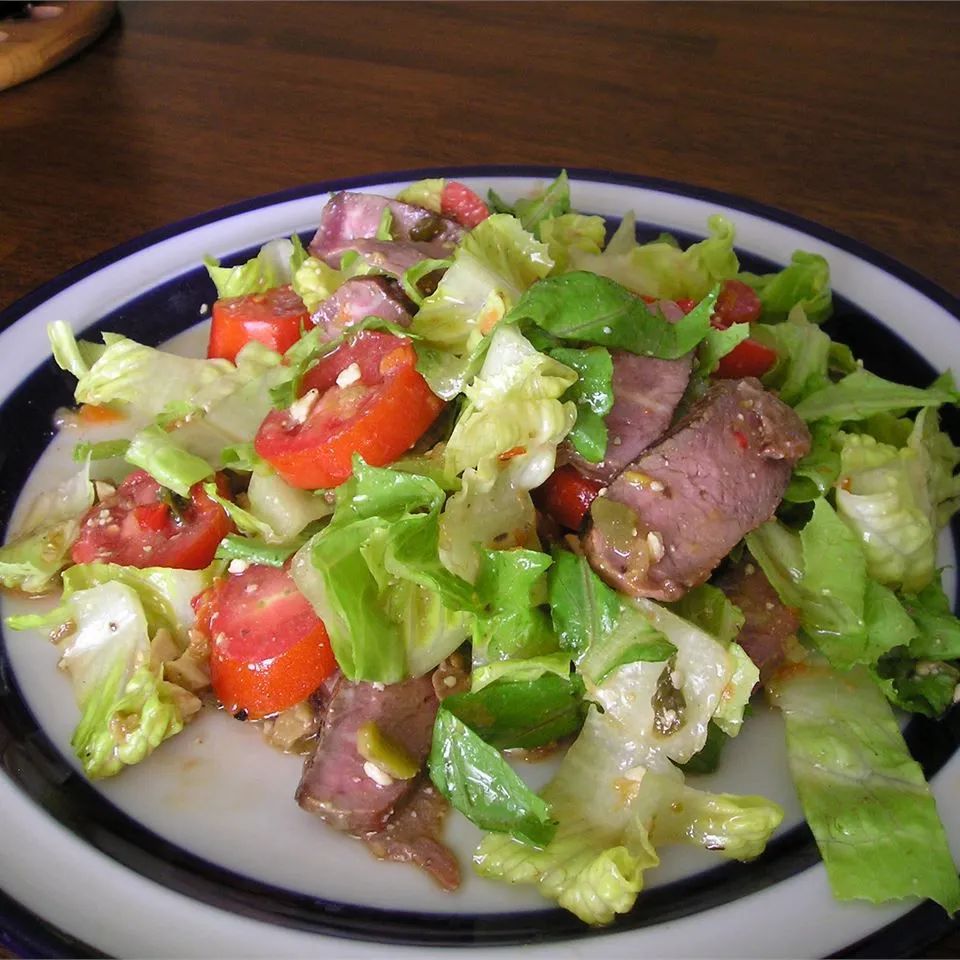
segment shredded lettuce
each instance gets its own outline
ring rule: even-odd
[[[189,497],[191,486],[214,475],[214,469],[207,461],[184,450],[176,441],[174,435],[153,424],[134,435],[125,454],[126,462],[143,469],[159,483],[183,497]]]
[[[191,703],[191,713],[200,703],[163,677],[163,663],[155,663],[151,655],[151,627],[139,590],[117,578],[109,578],[87,589],[71,590],[66,603],[74,629],[61,646],[61,666],[70,676],[82,718],[70,741],[88,777],[95,778],[115,775],[125,766],[140,762],[166,739],[182,730],[184,719],[183,703]],[[170,623],[180,620],[175,614]]]

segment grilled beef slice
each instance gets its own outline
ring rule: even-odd
[[[627,467],[593,503],[582,547],[592,566],[611,585],[630,595],[672,601],[703,581],[742,537],[772,516],[786,488],[794,463],[810,449],[810,435],[805,425],[790,408],[752,378],[718,381],[668,435]]]
[[[785,661],[788,639],[799,630],[799,617],[795,610],[784,605],[764,573],[747,554],[744,560],[728,568],[713,581],[742,612],[745,619],[737,640],[760,671],[760,681],[763,685]]]
[[[311,317],[312,324],[323,328],[325,336],[332,340],[342,334],[344,330],[370,316],[375,316],[402,326],[408,326],[411,319],[403,296],[398,294],[393,283],[382,277],[356,277],[346,281],[332,295],[321,302]]]
[[[612,384],[614,403],[605,420],[608,432],[607,447],[603,461],[594,465],[577,454],[566,444],[566,459],[587,476],[606,482],[611,480],[667,431],[690,378],[692,366],[692,353],[672,361],[642,356],[625,351],[611,351],[613,366]]]
[[[340,678],[331,689],[325,689],[326,714],[315,753],[307,760],[296,797],[299,804],[336,828],[363,840],[378,858],[413,863],[431,875],[443,889],[456,889],[460,880],[459,864],[441,839],[447,804],[423,772],[406,781],[378,775],[375,781],[364,768],[364,758],[357,752],[357,733],[361,725],[370,720],[423,764],[431,746],[433,723],[439,703],[435,689],[436,679],[430,675],[394,685],[355,683]]]
[[[364,769],[365,760],[357,750],[357,732],[364,723],[372,721],[422,765],[430,750],[433,725],[439,702],[430,675],[396,684],[382,685],[341,679],[330,701],[315,751],[306,763],[296,795],[299,804],[339,830],[361,837],[381,830],[396,809],[415,787],[417,778],[408,780],[396,779],[384,785],[372,779]]]
[[[449,253],[463,235],[464,229],[454,221],[424,208],[371,194],[343,192],[333,195],[322,211],[318,229],[309,245],[309,253],[337,267],[344,250],[355,249],[355,241],[371,241],[375,239],[386,210],[390,212],[390,235],[394,241],[411,241],[437,251],[436,256],[441,257]]]

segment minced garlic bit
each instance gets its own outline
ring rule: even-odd
[[[236,558],[230,561],[227,569],[230,574],[242,574],[248,569],[249,565],[248,561]]]
[[[361,379],[361,371],[357,362],[353,362],[339,373],[336,379],[337,385],[342,388],[352,385]]]
[[[647,533],[647,544],[650,555],[656,562],[664,556],[664,544],[659,534],[653,530]]]
[[[391,786],[394,782],[392,777],[375,764],[370,761],[366,761],[363,766],[363,770],[367,777],[382,787]]]
[[[305,422],[311,411],[319,396],[319,392],[316,388],[312,388],[290,406],[289,411],[290,418],[297,423],[301,423]]]

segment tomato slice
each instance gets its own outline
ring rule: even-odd
[[[719,364],[714,376],[720,379],[736,379],[746,377],[761,377],[773,367],[779,357],[776,351],[755,340],[749,338],[742,341],[729,353],[720,359]]]
[[[725,329],[735,323],[752,323],[758,320],[762,311],[762,306],[758,296],[750,286],[732,278],[723,282],[711,320],[712,325],[719,329]]]
[[[556,469],[547,480],[534,494],[537,506],[563,526],[571,530],[579,530],[587,511],[603,486],[602,482],[585,477],[573,465],[567,464]]]
[[[252,565],[217,582],[194,601],[198,626],[211,640],[210,670],[213,690],[218,699],[229,712],[244,718],[259,719],[292,707],[309,696],[337,668],[327,633],[308,600],[299,592],[288,570],[264,565]]]
[[[218,300],[213,304],[211,329],[207,357],[228,359],[233,363],[239,350],[251,341],[257,341],[281,353],[298,341],[302,330],[310,325],[310,316],[299,296],[288,285],[255,294]]]
[[[110,496],[93,506],[84,517],[78,538],[70,551],[73,563],[106,562],[141,568],[155,566],[185,569],[202,569],[210,563],[220,541],[234,528],[224,510],[204,492],[200,482],[191,488],[189,500],[181,510],[173,509],[159,484],[146,471],[138,470],[129,475]],[[228,495],[226,481],[218,475],[217,482],[221,495]]]
[[[254,444],[257,454],[270,463],[286,482],[300,489],[334,488],[351,476],[353,455],[358,452],[369,465],[386,466],[408,451],[435,419],[444,404],[415,369],[416,355],[408,339],[376,331],[365,331],[326,356],[304,378],[300,399],[288,410],[270,412],[259,429]]]
[[[460,182],[454,181],[449,181],[444,186],[441,196],[441,214],[453,218],[463,226],[471,229],[490,216],[490,211],[482,199],[473,191]]]

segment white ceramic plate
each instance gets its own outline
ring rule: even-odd
[[[292,799],[301,764],[266,748],[255,731],[219,713],[207,714],[144,763],[94,788],[77,775],[68,742],[77,717],[67,682],[55,669],[55,650],[37,635],[5,632],[0,649],[0,887],[13,901],[0,902],[0,928],[14,929],[13,944],[76,955],[88,947],[120,956],[383,956],[385,941],[398,956],[430,945],[441,956],[472,946],[474,956],[502,957],[519,944],[553,957],[572,958],[600,948],[608,956],[818,956],[836,951],[883,929],[917,904],[877,907],[833,901],[787,777],[779,719],[762,711],[731,746],[719,773],[705,783],[715,789],[768,795],[786,807],[786,822],[759,862],[725,865],[695,851],[667,851],[634,912],[610,930],[595,934],[530,891],[487,883],[469,875],[468,857],[477,833],[459,817],[449,833],[466,869],[462,891],[445,896],[412,867],[377,863],[364,849],[300,811]],[[77,268],[0,314],[0,404],[6,456],[0,456],[0,522],[16,521],[16,499],[66,470],[71,440],[55,441],[46,452],[53,410],[71,400],[70,385],[49,363],[45,325],[65,318],[79,331],[95,325],[155,344],[180,334],[179,347],[188,350],[214,292],[199,265],[206,254],[231,258],[273,237],[312,230],[329,192],[347,187],[391,194],[419,176],[455,176],[481,192],[491,186],[509,200],[550,178],[555,171],[487,169],[405,173],[306,188],[245,203],[155,232]],[[684,235],[703,235],[707,216],[720,211],[735,221],[741,255],[784,264],[798,247],[825,255],[831,264],[837,300],[835,325],[873,369],[902,380],[928,381],[933,370],[960,369],[960,309],[949,295],[879,255],[813,224],[736,199],[667,183],[588,171],[572,171],[575,207],[615,218],[632,208],[654,236],[662,228]],[[907,738],[928,769],[955,851],[960,854],[960,764],[947,726],[915,722]],[[941,922],[929,905],[906,921],[915,940]],[[885,953],[900,949],[903,923],[870,942]],[[3,614],[11,613],[18,601],[2,598]],[[945,561],[956,555],[947,541]]]

